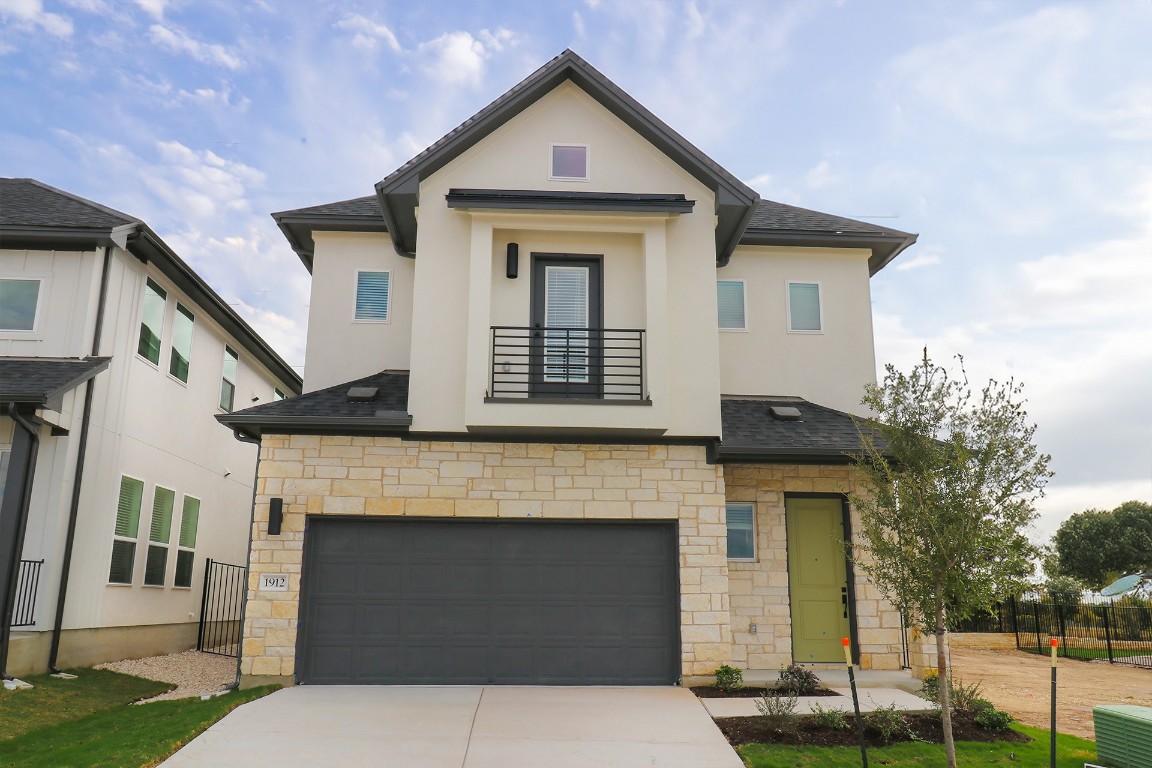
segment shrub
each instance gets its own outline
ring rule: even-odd
[[[932,672],[925,675],[919,691],[920,696],[934,703],[939,704],[939,676],[937,672]]]
[[[819,687],[819,678],[814,672],[794,663],[786,667],[781,667],[777,687],[786,691],[795,696],[806,696],[814,694]]]
[[[998,710],[992,703],[984,699],[976,699],[972,710],[975,714],[973,719],[976,724],[986,729],[999,732],[1007,731],[1014,720],[1013,716],[1006,712]]]
[[[865,726],[877,732],[884,743],[889,743],[897,736],[909,733],[909,726],[904,715],[894,703],[885,707],[879,707],[873,711],[864,715]]]
[[[743,687],[743,683],[742,670],[725,664],[717,668],[714,673],[715,677],[715,687],[724,691],[730,691],[739,689]]]
[[[778,732],[789,732],[795,729],[796,723],[795,709],[797,705],[797,698],[793,693],[786,696],[770,696],[766,694],[755,700],[756,707],[765,718],[772,729]]]
[[[852,726],[851,722],[846,711],[840,708],[832,707],[826,709],[817,703],[812,705],[812,716],[818,726],[832,730],[850,730]]]
[[[969,712],[974,711],[974,702],[982,700],[982,689],[980,681],[967,686],[960,678],[953,678],[949,680],[950,707],[951,711]],[[939,706],[939,675],[935,673],[928,673],[925,677],[919,690],[919,695]]]

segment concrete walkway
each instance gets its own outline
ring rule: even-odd
[[[742,763],[711,719],[701,701],[685,688],[423,687],[303,686],[282,690],[238,708],[163,763],[164,768],[183,768],[236,765],[248,768],[281,768],[326,766],[388,768],[646,768],[742,768]]]

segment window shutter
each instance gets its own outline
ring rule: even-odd
[[[174,492],[168,489],[157,486],[155,490],[154,501],[150,531],[150,541],[167,544],[170,539],[172,516],[174,504]]]
[[[722,280],[717,282],[718,318],[718,327],[722,329],[746,329],[744,284],[742,281]]]
[[[199,499],[185,495],[183,505],[179,539],[179,545],[190,549],[195,547],[196,543],[200,503]]]
[[[129,477],[122,477],[117,511],[115,535],[133,538],[137,537],[143,490],[143,482]]]
[[[794,331],[821,331],[819,285],[814,283],[789,283],[790,329]]]
[[[390,272],[367,272],[363,271],[357,273],[357,282],[355,320],[387,320],[389,316],[389,302]]]
[[[588,328],[588,269],[584,267],[563,267],[547,266],[546,274],[545,323],[547,327],[572,328]]]

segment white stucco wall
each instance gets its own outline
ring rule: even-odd
[[[848,412],[863,413],[860,403],[866,383],[875,382],[875,358],[867,259],[871,252],[863,249],[850,249],[739,246],[726,267],[716,270],[717,280],[745,280],[746,331],[719,331],[722,393],[730,395],[777,395],[802,397],[810,401]],[[821,333],[788,332],[787,283],[791,281],[819,283],[824,328]]]

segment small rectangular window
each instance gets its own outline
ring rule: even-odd
[[[588,166],[589,149],[587,145],[570,145],[552,144],[551,149],[551,171],[550,178],[561,180],[585,180],[589,179]]]
[[[187,588],[191,586],[194,557],[193,549],[196,545],[200,499],[185,495],[183,499],[182,512],[179,531],[177,556],[174,580],[174,586]]]
[[[168,551],[168,547],[149,545],[147,552],[144,577],[144,585],[149,586],[164,586]]]
[[[238,354],[226,345],[224,353],[222,368],[222,377],[219,404],[220,409],[228,412],[232,412],[235,403],[236,383],[238,371]]]
[[[788,282],[788,297],[789,331],[798,332],[822,332],[822,320],[820,296],[820,287],[818,283],[795,282]]]
[[[357,271],[356,286],[355,313],[354,319],[360,321],[388,321],[390,306],[390,271]]]
[[[731,503],[726,505],[727,541],[727,557],[731,560],[754,560],[756,555],[755,548],[754,503]]]
[[[177,552],[177,558],[174,579],[174,586],[185,588],[191,587],[194,562],[194,552],[186,550],[181,550]]]
[[[718,280],[717,285],[718,319],[718,328],[728,330],[743,330],[747,329],[745,307],[745,282],[741,280]]]
[[[0,331],[35,331],[38,302],[41,283],[40,279],[1,279],[0,284]]]
[[[144,485],[143,481],[123,475],[121,479],[116,515],[113,546],[109,574],[109,582],[117,584],[132,584],[136,541],[139,531],[139,523]]]
[[[283,392],[278,388],[274,388],[273,399],[274,402],[284,400],[285,396]]]
[[[188,381],[194,324],[194,315],[178,301],[174,318],[174,324],[170,357],[169,373],[182,382],[187,383]]]
[[[138,354],[154,364],[159,364],[163,325],[167,294],[165,290],[155,283],[152,279],[148,278],[146,282],[141,319],[141,327],[138,348]]]

